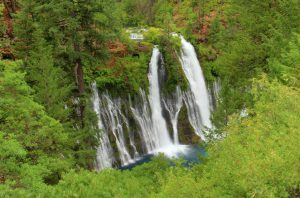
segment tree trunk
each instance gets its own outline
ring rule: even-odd
[[[11,17],[11,13],[15,13],[17,11],[17,7],[16,2],[15,0],[3,0],[4,5],[5,7],[8,11]]]
[[[16,1],[14,0],[0,0],[4,5],[5,6],[4,15],[4,22],[7,28],[6,33],[12,40],[13,37],[13,26],[12,17],[12,13],[16,13],[17,9]]]

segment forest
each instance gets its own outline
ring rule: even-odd
[[[0,198],[47,198],[113,198],[153,197],[170,198],[202,198],[269,197],[300,198],[300,0],[81,0],[0,0]],[[197,154],[197,160],[189,162],[185,157],[170,158],[167,153],[159,151],[167,145],[176,148],[196,148],[202,152]],[[128,169],[123,167],[130,165],[151,154],[151,160]]]

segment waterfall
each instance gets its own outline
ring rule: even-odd
[[[149,65],[149,72],[148,77],[150,86],[149,87],[149,93],[148,100],[144,91],[140,89],[140,101],[133,107],[131,104],[131,110],[133,114],[135,120],[139,126],[140,130],[139,133],[147,153],[156,152],[156,151],[173,145],[168,131],[167,126],[165,119],[162,114],[161,96],[160,91],[158,70],[159,68],[158,64],[161,57],[159,50],[155,47],[153,50],[151,61]],[[178,142],[178,135],[176,135],[177,138],[176,142]],[[177,133],[177,131],[174,132]]]
[[[102,132],[99,142],[99,146],[97,150],[97,166],[100,170],[107,167],[112,167],[114,162],[113,151],[110,140],[114,143],[113,147],[118,152],[118,156],[122,166],[133,162],[139,158],[139,154],[135,142],[135,133],[130,130],[129,121],[129,116],[134,119],[136,126],[132,129],[138,128],[137,133],[143,150],[141,153],[146,154],[163,152],[167,157],[177,157],[179,153],[183,153],[188,149],[188,145],[182,145],[179,143],[178,124],[178,118],[181,109],[184,103],[187,108],[189,121],[197,134],[205,141],[205,136],[204,132],[206,128],[212,128],[210,117],[212,107],[208,92],[202,71],[193,46],[181,36],[182,46],[181,61],[183,70],[189,83],[189,89],[183,93],[178,85],[176,92],[162,99],[160,87],[165,79],[162,76],[163,68],[159,65],[162,61],[162,56],[157,47],[154,47],[149,67],[148,79],[149,81],[149,94],[147,96],[144,90],[140,89],[139,94],[132,105],[130,98],[128,106],[130,110],[125,116],[122,111],[122,104],[121,99],[113,99],[106,92],[99,97],[96,84],[92,84],[93,94],[92,100],[94,109],[98,118],[98,127]],[[173,142],[168,131],[167,123],[163,115],[163,109],[169,114],[170,122],[172,126],[173,136]],[[219,87],[215,84],[212,91],[216,97]]]
[[[169,114],[171,121],[173,132],[173,134],[174,144],[178,145],[179,144],[178,129],[178,119],[179,113],[182,107],[183,103],[183,98],[181,90],[179,86],[177,86],[176,91],[171,98],[164,100],[163,100],[165,107],[167,110]]]
[[[99,170],[112,167],[113,159],[112,150],[110,142],[108,136],[106,129],[105,131],[104,129],[101,117],[100,108],[100,100],[98,92],[96,83],[94,82],[92,85],[92,89],[93,93],[92,98],[93,109],[95,112],[97,116],[98,121],[97,124],[98,129],[102,132],[100,135],[99,141],[99,145],[96,152],[96,168]]]
[[[121,103],[120,99],[114,100],[111,99],[108,94],[103,94],[101,102],[102,113],[104,120],[105,118],[105,123],[104,125],[107,131],[111,131],[115,139],[116,144],[121,162],[122,165],[125,165],[133,161],[129,153],[126,143],[124,135],[124,130],[125,126],[128,131],[129,131],[129,126],[127,118],[124,116],[121,110]]]
[[[190,91],[185,93],[184,100],[187,106],[189,119],[196,133],[205,141],[205,137],[202,131],[206,128],[213,128],[210,120],[211,110],[210,101],[208,92],[202,70],[195,51],[194,47],[181,36],[182,49],[181,56],[181,61],[183,70],[188,81],[190,86]]]
[[[133,158],[135,159],[139,157],[140,156],[135,143],[135,139],[134,132],[129,129],[129,125],[128,128],[128,134],[129,132],[128,136],[129,134],[130,145],[132,148],[134,153]],[[130,94],[128,94],[129,107],[130,109],[132,108],[132,104],[130,96]],[[128,116],[128,111],[127,114]]]
[[[152,120],[151,117],[151,113],[148,100],[144,91],[144,90],[140,89],[140,95],[141,101],[133,107],[134,106],[130,105],[130,108],[133,114],[134,118],[138,125],[140,129],[139,132],[140,137],[141,137],[144,148],[146,151],[146,153],[149,153],[159,147],[158,142],[158,137],[156,133],[154,133]]]
[[[139,157],[139,154],[135,145],[133,132],[129,131],[130,146],[131,146],[134,152],[133,160],[134,159]]]
[[[197,134],[198,135],[202,138],[201,139],[205,140],[205,136],[202,132],[203,128],[203,125],[200,111],[199,106],[196,105],[196,102],[195,97],[192,92],[193,91],[189,90],[185,92],[183,96],[183,99],[187,108],[188,114],[188,118],[191,125]]]
[[[172,145],[171,139],[170,139],[168,130],[166,122],[162,114],[162,108],[161,103],[160,90],[158,74],[158,67],[159,59],[161,58],[161,54],[156,46],[153,50],[152,59],[151,57],[149,72],[148,77],[150,86],[149,87],[149,100],[152,114],[153,130],[156,135],[158,138],[158,140],[160,148],[165,147]]]

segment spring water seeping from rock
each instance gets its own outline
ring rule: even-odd
[[[177,145],[179,144],[178,125],[178,117],[183,104],[183,98],[181,90],[179,86],[177,86],[176,91],[171,97],[164,100],[163,101],[164,104],[167,111],[168,111],[171,121],[173,133],[173,140],[175,145]]]

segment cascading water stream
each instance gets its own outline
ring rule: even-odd
[[[123,118],[124,121],[125,119],[127,128],[129,139],[130,145],[133,150],[133,161],[134,159],[139,157],[139,153],[136,146],[134,136],[134,132],[130,130],[130,126],[127,118],[128,114],[127,112],[126,116],[127,114],[126,118],[124,114],[122,114]],[[130,95],[129,96],[130,107],[132,106],[131,104]]]
[[[195,98],[191,90],[189,90],[184,93],[183,98],[184,101],[187,109],[188,114],[188,118],[191,125],[197,134],[198,135],[202,138],[201,139],[205,140],[205,136],[202,131],[203,124],[202,121],[199,107],[196,104]]]
[[[157,47],[156,46],[153,50],[152,58],[151,59],[148,77],[150,86],[149,87],[149,99],[152,115],[153,133],[155,133],[158,138],[159,147],[162,148],[172,146],[172,142],[168,131],[166,122],[162,114],[162,108],[161,103],[160,90],[158,74],[158,64],[160,57],[161,59],[161,55]]]
[[[133,159],[140,157],[139,156],[139,154],[135,145],[133,133],[130,131],[129,132],[130,146],[131,146],[134,152]]]
[[[142,144],[147,154],[159,147],[157,134],[153,132],[153,125],[151,117],[151,112],[147,98],[145,93],[144,90],[140,89],[140,95],[141,101],[133,107],[134,106],[130,105],[130,108],[133,114],[134,118],[138,125],[140,129],[139,134],[142,140]]]
[[[123,124],[129,131],[129,127],[127,119],[122,113],[121,108],[121,103],[120,99],[114,101],[106,94],[105,93],[102,97],[101,104],[102,110],[103,108],[102,114],[105,119],[105,126],[107,131],[111,131],[113,133],[119,154],[122,166],[134,161],[131,157],[127,148],[125,139],[124,134],[124,128]]]
[[[97,116],[98,121],[97,124],[98,129],[100,129],[102,133],[100,135],[99,141],[99,145],[97,149],[96,160],[96,168],[99,170],[112,167],[113,159],[112,150],[110,142],[108,136],[107,131],[104,129],[103,124],[101,117],[100,106],[100,100],[98,92],[96,83],[94,82],[92,85],[92,89],[93,93],[92,98],[93,109],[95,112]]]
[[[173,134],[174,144],[177,145],[179,144],[178,129],[178,119],[179,113],[182,107],[183,103],[183,98],[181,90],[179,86],[176,89],[176,91],[171,98],[169,98],[165,100],[163,100],[165,107],[167,110],[169,114],[171,121],[173,132]]]
[[[184,95],[184,100],[187,106],[188,111],[189,119],[194,129],[199,136],[205,141],[205,135],[202,133],[206,126],[208,128],[213,128],[210,119],[211,111],[210,100],[208,92],[202,70],[195,51],[194,47],[181,36],[182,49],[181,56],[181,61],[183,69],[190,86],[190,93],[188,92]]]

